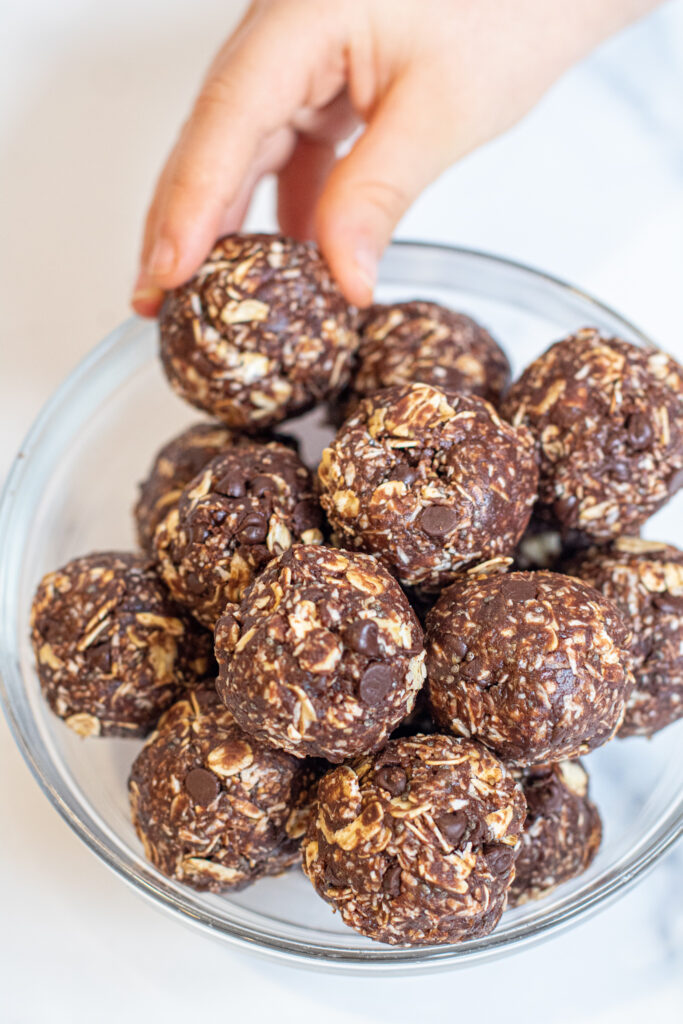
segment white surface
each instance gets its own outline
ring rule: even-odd
[[[217,1019],[296,1021],[316,1016],[330,1021],[412,1022],[415,1018],[500,1016],[508,1024],[518,1021],[581,1022],[679,1021],[683,1013],[683,854],[680,848],[623,900],[572,932],[529,953],[477,971],[402,981],[336,979],[287,970],[236,955],[169,922],[129,892],[80,844],[40,793],[0,723],[0,1019],[3,1023]],[[238,5],[226,0],[123,0],[107,6],[90,0],[35,0],[29,5],[13,0],[2,13],[10,36],[0,67],[3,184],[0,475],[4,473],[28,425],[51,390],[89,347],[125,316],[141,217],[152,179],[207,60],[232,22]],[[682,359],[683,291],[683,5],[679,1],[608,46],[563,81],[518,129],[462,163],[423,196],[401,226],[401,235],[468,244],[518,258],[573,280],[609,301]],[[251,224],[270,227],[270,198],[266,189],[257,201]]]

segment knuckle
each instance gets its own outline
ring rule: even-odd
[[[366,179],[358,183],[358,192],[370,203],[388,218],[394,218],[400,215],[410,204],[410,197],[407,191],[395,182],[378,178],[376,179]]]

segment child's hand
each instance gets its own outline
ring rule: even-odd
[[[147,219],[140,272],[133,297],[134,308],[143,315],[155,315],[164,289],[183,283],[197,268],[218,236],[239,229],[256,182],[266,173],[277,172],[279,180],[278,214],[282,231],[296,237],[316,237],[349,301],[363,306],[371,301],[378,259],[400,217],[425,186],[458,158],[510,126],[532,106],[546,88],[574,61],[612,31],[657,4],[650,0],[266,0],[254,0],[242,22],[214,60],[201,92],[160,177]],[[334,147],[363,122],[367,127],[347,155],[337,160]]]

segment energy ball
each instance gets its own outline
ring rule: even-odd
[[[149,559],[132,554],[107,551],[74,559],[62,568],[45,576],[36,590],[31,613],[32,642],[42,691],[53,711],[81,736],[142,736],[151,731],[162,713],[188,688],[197,684],[212,667],[212,638],[172,600]]]
[[[309,755],[336,762],[378,749],[399,722],[411,712],[425,676],[422,629],[396,581],[371,557],[320,546],[295,546],[271,563],[252,585],[238,609],[217,621],[214,647],[220,668],[216,689],[241,726],[252,735],[300,757]]]
[[[588,775],[579,761],[564,761],[532,768],[515,774],[521,783],[527,803],[527,815],[519,853],[515,865],[515,875],[508,897],[508,906],[512,907],[547,896],[559,885],[581,874],[589,867],[599,848],[602,836],[602,823],[597,809],[588,797]]]
[[[316,246],[273,235],[229,235],[219,240],[191,281],[167,293],[160,315],[161,360],[170,383],[180,396],[234,428],[256,432],[304,411],[341,390],[348,381],[358,341],[355,310],[348,306]]]
[[[277,751],[244,734],[212,689],[205,687],[192,692],[168,710],[134,762],[128,784],[133,821],[147,858],[163,873],[196,889],[217,892],[241,889],[262,876],[279,874],[300,860],[300,813],[307,794],[308,766],[282,751]]]
[[[672,358],[652,348],[640,348],[619,339],[601,336],[597,330],[585,329],[557,343],[531,365],[512,386],[502,405],[502,414],[514,424],[529,426],[538,442],[540,461],[539,514],[558,524],[563,533],[576,529],[601,542],[620,534],[633,533],[683,485],[683,371]]]
[[[352,381],[351,389],[355,401],[388,387],[414,382],[423,382],[445,390],[478,395],[495,404],[509,381],[510,369],[506,356],[488,332],[469,317],[429,301],[414,300],[393,305],[375,305],[367,312],[362,325],[358,367]]]
[[[362,934],[390,944],[415,945],[461,942],[491,933],[503,911],[519,845],[525,811],[523,792],[503,765],[479,744],[438,735],[391,740],[380,753],[337,768],[323,777],[318,786],[318,801],[303,844],[304,870],[321,896],[339,911],[344,922]]]
[[[174,597],[193,612],[199,621],[211,629],[229,605],[240,601],[247,587],[266,564],[296,542],[315,544],[322,542],[322,514],[314,494],[311,475],[296,453],[278,442],[248,443],[230,449],[215,457],[183,490],[176,506],[169,512],[156,531],[154,542],[160,572]]]
[[[521,767],[580,756],[608,741],[620,726],[633,681],[629,648],[632,635],[613,603],[581,581],[556,573],[542,571],[487,575],[473,574],[455,583],[441,595],[427,620],[427,666],[431,711],[440,729],[482,742],[507,763]]]
[[[169,510],[178,502],[183,489],[204,467],[217,454],[242,442],[241,437],[219,423],[204,422],[195,424],[171,440],[158,451],[148,475],[139,487],[139,496],[134,512],[140,546],[147,553],[153,553],[153,539],[156,529]]]
[[[402,584],[435,591],[450,583],[461,568],[494,556],[511,554],[526,528],[536,496],[537,474],[533,437],[525,428],[515,428],[501,421],[491,404],[476,396],[450,395],[428,384],[414,383],[385,390],[365,399],[323,454],[319,470],[320,500],[341,546],[358,548],[377,556]]]
[[[581,578],[615,603],[634,633],[631,649],[634,665],[635,685],[628,700],[624,720],[619,732],[620,737],[639,735],[650,736],[683,716],[683,551],[665,544],[625,537],[616,539],[608,548],[593,550],[567,564],[565,571]]]

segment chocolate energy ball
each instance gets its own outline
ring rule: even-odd
[[[566,564],[565,571],[582,579],[615,603],[632,629],[633,639],[631,649],[634,665],[635,684],[627,704],[624,720],[619,732],[620,737],[639,735],[649,736],[683,716],[683,552],[673,546],[624,536],[606,548],[593,550]]]
[[[581,581],[556,573],[542,571],[487,575],[472,574],[455,583],[440,596],[427,621],[427,666],[431,709],[438,726],[459,735],[479,740],[509,764],[521,767],[580,756],[608,741],[620,726],[633,682],[630,652],[631,633],[613,603]]]
[[[378,749],[393,729],[412,709],[425,677],[422,629],[397,583],[373,558],[320,546],[295,546],[271,563],[252,585],[238,609],[217,621],[214,646],[220,669],[216,689],[241,726],[252,735],[301,757],[308,755],[336,762]]]
[[[175,598],[189,608],[202,623],[211,628],[229,604],[239,602],[248,586],[265,564],[297,542],[316,544],[322,542],[322,514],[314,494],[312,477],[295,452],[276,441],[265,444],[247,443],[226,451],[214,458],[183,490],[175,508],[169,512],[156,531],[154,545],[161,574]]]
[[[514,870],[525,811],[523,792],[502,764],[479,744],[438,735],[391,740],[380,753],[331,770],[319,783],[317,808],[304,841],[304,870],[320,895],[339,911],[345,923],[366,936],[392,944],[418,945],[457,942],[489,934],[500,918]]]
[[[243,442],[240,437],[221,424],[209,422],[196,423],[171,440],[158,451],[148,475],[140,486],[139,496],[134,512],[140,546],[150,554],[153,550],[153,539],[156,528],[168,512],[179,500],[182,490],[204,467],[216,454]]]
[[[539,513],[559,525],[563,532],[578,530],[601,542],[623,533],[633,533],[683,485],[683,371],[674,360],[658,350],[637,347],[622,340],[601,336],[597,330],[585,329],[555,344],[530,366],[512,386],[502,405],[502,414],[516,425],[527,425],[537,438],[540,456]]]
[[[478,395],[495,404],[509,381],[510,369],[506,356],[488,332],[469,317],[429,301],[414,300],[393,305],[375,305],[365,315],[362,326],[358,368],[350,385],[356,401],[384,388],[414,382],[423,382],[445,390]]]
[[[318,472],[322,504],[342,546],[358,548],[378,556],[402,584],[435,591],[451,582],[460,568],[494,556],[510,554],[525,530],[536,495],[537,474],[533,438],[525,428],[516,429],[501,421],[492,406],[477,396],[448,395],[428,384],[415,383],[388,389],[362,401],[356,413],[347,421],[330,447],[325,449]]]
[[[163,873],[196,889],[217,892],[241,889],[264,875],[279,874],[300,860],[301,815],[308,799],[309,769],[305,763],[263,744],[244,733],[210,687],[196,689],[168,710],[132,765],[129,789],[133,821],[147,858]]]
[[[228,426],[244,430],[260,430],[302,412],[342,389],[348,380],[358,341],[355,325],[355,311],[347,305],[316,246],[273,235],[229,235],[219,240],[192,280],[168,293],[160,314],[161,361],[171,384],[184,399],[224,421]]]
[[[558,763],[544,765],[514,773],[521,783],[527,803],[527,815],[519,854],[515,864],[515,875],[508,897],[508,906],[514,906],[549,895],[557,886],[583,873],[593,860],[600,846],[602,835],[602,823],[597,809],[588,797],[588,775],[579,761],[563,761]]]
[[[132,553],[105,552],[74,559],[62,568],[45,576],[36,590],[31,613],[32,641],[42,690],[53,711],[81,736],[143,736],[153,728],[162,712],[188,688],[197,684],[213,666],[211,635],[203,629],[172,600],[150,561]]]

